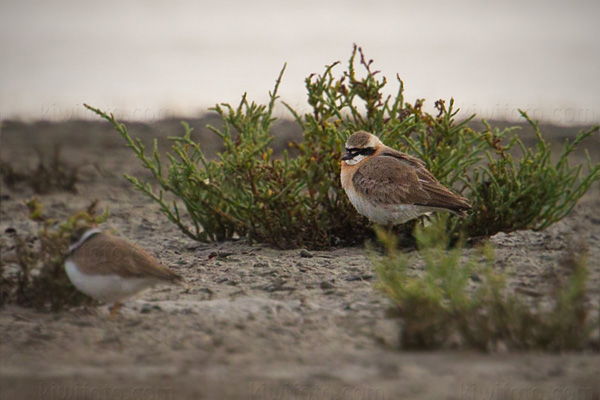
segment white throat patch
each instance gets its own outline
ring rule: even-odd
[[[102,231],[99,229],[95,228],[87,231],[84,234],[78,241],[70,246],[68,250],[69,252],[70,253],[81,246],[85,241],[93,235],[97,233],[100,233]]]
[[[353,159],[345,160],[345,161],[347,165],[354,165],[362,161],[367,156],[360,154],[359,154],[352,158]]]

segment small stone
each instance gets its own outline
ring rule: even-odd
[[[220,260],[224,260],[228,257],[236,253],[232,252],[222,251],[213,251],[209,254],[208,258],[211,259],[216,258]]]
[[[152,309],[148,305],[144,305],[140,311],[140,313],[145,314],[150,313]]]
[[[346,281],[350,282],[357,281],[361,281],[370,280],[374,277],[370,274],[361,274],[357,275],[352,275],[345,278]]]
[[[323,289],[331,289],[335,288],[335,285],[332,283],[328,281],[322,281],[320,285],[320,288]]]
[[[306,249],[302,249],[300,252],[300,256],[304,258],[310,258],[314,257],[312,253],[311,253],[307,250]]]
[[[270,266],[268,262],[257,262],[253,264],[254,269],[255,268],[266,268]]]
[[[153,311],[160,311],[162,310],[160,306],[156,305],[144,304],[144,305],[140,311],[140,313],[145,314],[149,313]]]

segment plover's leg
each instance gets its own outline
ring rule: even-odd
[[[393,222],[388,222],[387,227],[387,229],[386,227],[388,233],[392,233],[393,232],[393,228],[394,226]]]
[[[376,223],[373,228],[376,232],[376,238],[374,242],[373,250],[382,255],[386,255],[387,251],[386,247],[388,243],[388,239],[394,236],[394,232],[393,230],[394,226],[393,223],[382,224]]]
[[[111,308],[110,316],[111,320],[114,320],[117,313],[121,305],[119,302],[115,302],[113,306]]]
[[[423,228],[431,226],[433,222],[432,220],[433,216],[433,214],[432,212],[428,212],[423,214],[418,219],[418,224],[420,224]]]

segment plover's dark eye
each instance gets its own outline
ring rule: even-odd
[[[371,147],[366,147],[368,148],[365,148],[357,150],[357,153],[362,155],[369,156],[375,153],[376,149]]]

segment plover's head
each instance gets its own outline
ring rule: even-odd
[[[352,134],[348,139],[345,145],[346,154],[343,155],[341,159],[349,165],[354,165],[360,162],[366,158],[372,156],[382,144],[378,137],[367,132],[363,131],[359,131]]]

